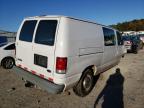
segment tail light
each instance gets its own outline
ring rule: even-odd
[[[131,45],[133,43],[130,41],[125,41],[125,45]]]
[[[65,57],[57,57],[56,60],[56,72],[60,74],[65,74],[66,73],[67,65],[67,58]]]

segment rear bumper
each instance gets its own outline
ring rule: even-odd
[[[63,92],[65,86],[63,85],[58,85],[51,82],[47,80],[43,79],[38,76],[35,75],[31,73],[16,66],[13,67],[14,72],[20,76],[21,77],[28,81],[29,81],[34,84],[47,91],[50,93],[54,93],[55,94]]]

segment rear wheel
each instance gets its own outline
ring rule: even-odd
[[[86,69],[84,72],[84,73],[81,78],[77,85],[73,88],[73,92],[74,91],[76,95],[83,97],[89,94],[93,88],[94,82],[94,78],[92,69]]]
[[[137,48],[133,51],[135,55],[136,54],[138,53],[138,48]]]
[[[132,51],[135,55],[136,54],[138,53],[138,49],[137,45],[133,45],[132,47]]]
[[[5,58],[2,62],[2,64],[3,68],[7,69],[11,69],[14,65],[14,61],[13,58]]]

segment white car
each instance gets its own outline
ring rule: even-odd
[[[85,96],[89,94],[93,87],[94,80],[94,76],[111,68],[119,63],[120,59],[123,54],[121,34],[116,30],[112,28],[92,22],[82,20],[63,16],[39,16],[35,17],[31,17],[24,19],[18,31],[16,41],[16,67],[13,68],[17,74],[18,74],[26,80],[35,84],[51,93],[59,93],[71,88],[73,88],[75,93],[80,96]]]
[[[3,65],[3,68],[7,69],[11,69],[15,63],[15,58],[14,60],[15,56],[15,43],[3,43],[5,44],[1,44],[0,47],[0,63],[2,67]]]
[[[141,40],[142,40],[142,41],[144,45],[144,34],[140,34],[142,35],[139,35]]]

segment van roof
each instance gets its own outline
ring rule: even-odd
[[[94,22],[87,20],[85,20],[77,18],[67,16],[59,15],[40,15],[40,16],[26,17],[26,19],[40,18],[59,18],[63,17],[68,18],[75,20],[76,20],[89,23],[100,25],[104,27],[106,27],[116,30],[117,31],[119,31],[109,26],[104,25]]]

